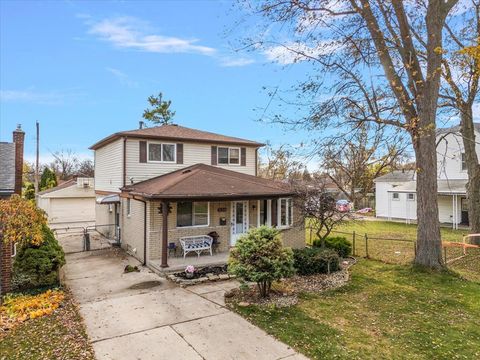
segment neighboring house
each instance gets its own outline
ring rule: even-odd
[[[286,246],[300,247],[304,245],[304,228],[292,224],[298,224],[297,213],[293,208],[292,191],[282,183],[256,177],[258,150],[263,144],[248,140],[216,134],[175,125],[165,125],[156,127],[116,133],[98,142],[91,147],[95,152],[95,191],[97,195],[96,218],[97,229],[110,236],[115,236],[122,246],[146,264],[167,266],[167,247],[180,247],[179,239],[186,236],[205,235],[213,231],[219,235],[218,251],[223,252],[234,246],[238,237],[247,232],[249,228],[264,224],[278,227],[282,232],[283,240]]]
[[[463,142],[459,126],[437,130],[437,140],[438,194],[439,222],[452,224],[452,228],[458,228],[459,224],[468,226],[468,206],[466,194],[466,187],[468,180],[467,170],[464,158]],[[414,171],[395,171],[375,179],[376,187],[376,216],[389,219],[404,219],[408,222],[416,220],[417,205],[416,200],[416,177]],[[480,158],[480,123],[475,123],[476,151]]]
[[[24,142],[25,134],[22,130],[20,124],[13,132],[13,142],[0,142],[0,199],[7,199],[14,194],[21,195],[22,191],[23,164]],[[10,246],[5,246],[1,230],[0,233],[0,294],[5,294],[10,290],[11,278],[11,267],[12,259],[15,255],[15,246],[12,242]]]
[[[36,199],[38,207],[44,210],[48,216],[48,221],[50,226],[56,228],[76,226],[87,226],[95,224],[95,204],[96,198],[94,188],[94,178],[83,178],[79,177],[76,179],[72,179],[64,182],[56,187],[39,192]]]

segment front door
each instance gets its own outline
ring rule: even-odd
[[[231,210],[232,215],[231,224],[231,238],[230,245],[234,247],[238,238],[243,235],[248,231],[249,224],[248,217],[248,201],[233,201],[232,204],[232,212]]]

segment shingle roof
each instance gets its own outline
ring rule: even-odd
[[[413,170],[394,170],[394,171],[374,179],[375,182],[403,182],[410,181],[414,180],[415,175],[415,171]]]
[[[264,145],[264,144],[253,141],[235,137],[227,136],[181,126],[177,125],[163,125],[154,127],[118,132],[111,135],[99,141],[91,146],[90,149],[95,150],[121,137],[125,136],[137,138],[157,139],[161,139],[173,141],[184,141],[186,140],[195,142],[222,143],[259,147]]]
[[[468,180],[466,179],[457,179],[453,180],[437,180],[437,187],[438,185],[437,193],[441,195],[466,194],[466,187]],[[410,181],[406,183],[393,188],[387,191],[390,192],[403,192],[401,193],[407,192],[412,193],[416,192],[416,181]]]
[[[46,194],[59,190],[75,185],[76,185],[76,181],[75,179],[71,179],[69,180],[68,180],[55,187],[51,188],[38,192],[38,195],[42,195]]]
[[[171,199],[231,199],[286,196],[293,194],[287,184],[278,182],[249,175],[204,164],[196,164],[179,170],[122,188],[122,192],[127,192],[133,195],[138,195],[148,198]]]
[[[448,128],[438,128],[436,132],[438,136],[439,135],[440,135],[448,133],[458,133],[460,130],[460,125],[456,125]],[[480,123],[474,123],[474,127],[476,131],[480,133]]]
[[[14,192],[15,182],[15,143],[0,142],[0,193],[4,195],[10,194]]]

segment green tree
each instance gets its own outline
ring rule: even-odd
[[[171,102],[170,100],[163,100],[163,95],[161,92],[156,96],[151,96],[147,99],[151,107],[150,109],[145,109],[143,114],[143,118],[156,124],[166,125],[170,123],[172,119],[175,115],[175,111],[170,110]]]
[[[57,180],[56,175],[49,167],[45,167],[42,173],[40,182],[39,186],[39,190],[41,191],[57,186]]]
[[[238,240],[235,247],[230,253],[228,267],[228,271],[232,273],[246,281],[256,282],[261,296],[266,298],[270,291],[272,282],[294,275],[294,268],[293,253],[290,248],[284,248],[279,237],[279,230],[263,226],[261,227],[252,229]]]

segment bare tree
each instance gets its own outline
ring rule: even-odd
[[[364,123],[348,137],[330,139],[323,144],[320,153],[325,171],[331,179],[357,208],[359,201],[373,191],[375,178],[397,168],[405,156],[407,145],[403,137],[397,134],[387,135],[385,131],[386,124],[370,124]]]
[[[459,19],[450,19],[445,26],[446,31],[444,49],[444,58],[442,62],[442,72],[444,83],[441,94],[442,105],[448,107],[460,116],[460,131],[463,141],[463,145],[468,176],[467,190],[469,209],[469,223],[473,233],[480,233],[480,164],[476,149],[478,141],[475,136],[475,131],[473,117],[473,104],[478,101],[480,73],[480,2],[472,0],[466,4],[467,8],[462,10],[461,21],[463,25],[457,29],[454,22],[458,23]]]
[[[83,177],[94,177],[94,164],[92,160],[90,159],[86,159],[79,161],[77,166],[75,170],[76,175]]]
[[[259,10],[270,22],[292,27],[296,36],[294,41],[275,45],[280,46],[296,55],[296,60],[309,60],[318,67],[319,75],[316,82],[308,90],[324,89],[325,85],[321,77],[326,72],[338,75],[330,89],[330,100],[315,105],[307,119],[308,126],[318,129],[329,124],[330,120],[325,120],[328,113],[346,109],[361,115],[357,120],[354,114],[350,121],[368,121],[390,125],[407,131],[410,136],[416,157],[417,183],[417,209],[418,225],[415,263],[432,268],[443,268],[437,197],[436,120],[442,61],[442,32],[446,19],[456,0],[435,0],[404,3],[400,0],[385,2],[381,0],[348,0],[343,1],[319,0],[263,0]],[[423,30],[425,47],[416,41],[411,23],[420,17],[423,21],[418,24]],[[263,39],[253,45],[263,50],[272,44]],[[354,102],[342,94],[341,89],[353,93]],[[295,125],[305,125],[302,120],[295,119],[289,123]],[[366,101],[356,102],[360,96]],[[365,85],[367,79],[371,84]],[[371,102],[372,97],[378,101]]]
[[[71,178],[75,174],[77,167],[79,161],[78,158],[72,150],[68,149],[64,150],[63,149],[59,151],[55,151],[52,155],[54,158],[53,162],[50,164],[50,168],[56,173],[58,178],[62,180],[67,180]]]
[[[292,151],[288,150],[287,146],[283,145],[276,149],[269,146],[265,149],[265,161],[261,157],[258,166],[258,176],[265,178],[274,180],[299,179],[303,177],[306,168],[303,163],[295,159]]]
[[[334,228],[340,225],[346,221],[352,219],[350,212],[346,211],[340,211],[337,206],[336,199],[333,193],[328,190],[326,183],[322,177],[316,177],[308,183],[302,182],[294,182],[292,186],[294,190],[296,200],[294,204],[299,214],[301,219],[308,219],[308,225],[312,230],[320,241],[321,247],[325,247],[325,239],[330,235]]]

